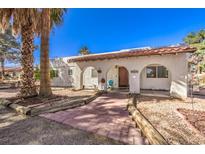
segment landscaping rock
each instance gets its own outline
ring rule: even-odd
[[[30,108],[26,107],[13,103],[8,106],[13,109],[17,112],[21,113],[22,114],[29,115],[31,110]]]
[[[0,105],[2,105],[6,107],[9,107],[15,110],[15,111],[26,115],[29,114],[29,113],[31,109],[27,107],[22,106],[11,102],[11,101],[5,99],[1,99],[0,101]]]
[[[12,102],[8,100],[4,99],[1,99],[0,101],[0,105],[7,106],[9,106]]]
[[[185,144],[183,145],[192,144],[205,144],[205,136],[199,131],[190,124],[190,123],[182,113],[177,110],[181,109],[196,110],[201,112],[205,112],[205,99],[203,98],[194,98],[194,103],[192,103],[191,99],[187,99],[187,101],[183,101],[178,99],[155,97],[141,96],[137,99],[139,100],[139,104],[137,105],[137,109],[149,120],[154,127],[155,128],[159,131],[169,144]],[[197,120],[200,120],[199,117],[202,118],[201,114],[198,118],[195,114],[191,114],[191,119],[194,118]]]

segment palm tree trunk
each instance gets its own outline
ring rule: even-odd
[[[43,9],[42,14],[42,19],[41,36],[41,45],[40,62],[40,91],[39,95],[43,97],[48,97],[52,95],[52,93],[50,81],[50,73],[49,56],[49,46],[50,28],[50,9],[46,8],[47,9]]]
[[[4,59],[2,59],[1,62],[1,71],[2,69],[1,75],[2,79],[4,79],[5,73],[4,63]]]
[[[21,62],[23,70],[22,79],[22,84],[20,92],[20,96],[23,97],[32,97],[37,95],[36,86],[35,87],[34,70],[33,65],[34,59],[33,55],[34,47],[33,43],[34,39],[34,32],[32,28],[32,24],[28,25],[26,25],[22,26],[22,48],[21,53],[22,55]]]

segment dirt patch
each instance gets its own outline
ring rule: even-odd
[[[28,107],[32,107],[40,105],[49,103],[50,104],[51,104],[56,101],[59,101],[70,97],[65,96],[55,95],[52,96],[48,98],[34,97],[33,98],[19,99],[20,103],[19,101],[17,104]],[[18,100],[18,98],[13,97],[15,98],[11,98],[7,99],[9,100],[14,103],[14,102]]]
[[[190,124],[198,130],[205,136],[205,110],[204,112],[195,110],[185,109],[181,109],[181,108],[177,110],[185,117],[185,118]]]
[[[39,96],[31,98],[21,99],[20,99],[16,97],[8,97],[8,101],[9,100],[14,103],[16,103],[23,106],[30,107],[35,107],[43,105],[48,104],[52,105],[54,103],[63,100],[71,101],[73,100],[87,98],[95,94],[97,92],[90,90],[73,91],[72,89],[66,88],[52,88],[53,94],[51,97],[47,98],[39,97]],[[8,93],[7,90],[6,92]]]
[[[51,105],[55,103],[56,102],[63,100],[71,101],[76,99],[87,98],[92,95],[87,95],[75,97],[64,96],[58,95],[54,95],[48,98],[36,97],[24,99],[17,103],[17,104],[28,107],[35,107],[47,104]],[[9,99],[13,101],[11,102],[14,102],[18,99]]]

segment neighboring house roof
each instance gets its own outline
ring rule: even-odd
[[[173,54],[181,53],[194,52],[197,50],[196,48],[188,46],[172,46],[170,47],[150,48],[138,48],[127,50],[122,50],[118,52],[114,52],[97,54],[93,54],[81,56],[71,57],[66,61],[71,62],[79,62],[88,61],[103,60],[108,59],[123,58],[130,57],[145,56],[156,55]]]
[[[20,67],[5,67],[4,70],[6,72],[18,72],[22,71],[22,68]],[[0,67],[0,72],[2,72],[2,69]]]

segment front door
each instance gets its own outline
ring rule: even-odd
[[[128,87],[129,86],[128,81],[128,72],[126,68],[124,67],[119,67],[119,87]]]

